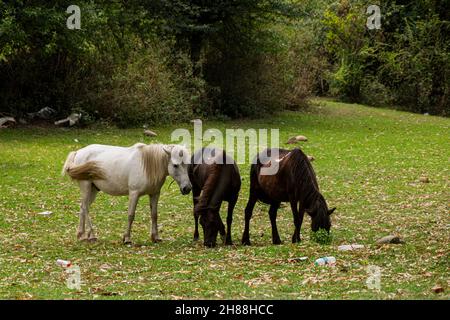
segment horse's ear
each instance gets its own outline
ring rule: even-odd
[[[336,207],[333,208],[329,210],[328,211],[328,215],[331,215],[336,209]]]
[[[172,145],[165,145],[164,144],[163,149],[170,157],[174,146]]]

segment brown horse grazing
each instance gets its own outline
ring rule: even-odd
[[[272,229],[272,238],[273,244],[279,244],[281,243],[276,224],[277,211],[281,202],[290,202],[294,220],[295,229],[292,239],[292,243],[300,242],[300,231],[305,210],[311,216],[312,220],[311,229],[316,232],[320,228],[324,228],[329,232],[331,225],[330,215],[336,208],[329,210],[326,202],[319,189],[315,173],[306,155],[300,149],[296,148],[292,150],[279,149],[279,159],[273,159],[279,163],[279,169],[275,175],[260,175],[261,167],[270,165],[269,161],[263,165],[261,162],[262,153],[258,155],[256,163],[251,166],[250,177],[250,196],[245,211],[245,227],[241,244],[250,245],[249,232],[249,224],[255,204],[259,200],[270,205],[269,213]],[[271,158],[274,149],[267,149],[264,154]]]
[[[237,201],[241,185],[241,181],[238,168],[233,159],[225,154],[223,150],[215,148],[203,148],[195,153],[192,157],[191,163],[188,169],[188,174],[192,185],[194,209],[195,228],[194,237],[195,242],[199,238],[198,227],[198,223],[199,217],[204,233],[204,245],[208,247],[214,247],[216,244],[216,240],[218,232],[225,238],[225,245],[232,245],[231,232],[231,228],[233,211]],[[223,201],[228,201],[227,229],[225,234],[225,227],[220,217],[220,208]]]

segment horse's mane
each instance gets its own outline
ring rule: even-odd
[[[301,202],[305,204],[305,207],[309,208],[317,203],[317,201],[322,202],[324,199],[320,192],[315,172],[308,158],[299,148],[296,148],[290,152],[287,163],[295,188],[294,192],[295,192]]]
[[[163,148],[165,146],[161,144],[152,144],[150,145],[143,145],[139,146],[141,153],[142,158],[141,158],[144,171],[148,178],[151,185],[156,185],[160,183],[168,174],[167,170],[169,159],[168,155],[166,153]]]

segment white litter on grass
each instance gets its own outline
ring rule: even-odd
[[[297,257],[295,258],[291,258],[287,260],[290,262],[300,262],[305,261],[309,258],[307,257]]]
[[[60,266],[64,268],[67,268],[71,266],[71,264],[72,266],[71,261],[64,260],[60,259],[57,259],[56,263]]]
[[[350,244],[352,245],[344,245],[338,246],[338,250],[341,251],[349,251],[357,249],[361,249],[364,248],[364,245],[354,244]]]
[[[328,257],[323,257],[316,260],[314,264],[317,266],[326,266],[324,265],[330,266],[334,266],[336,263],[336,258],[332,256]]]
[[[79,140],[78,139],[74,139],[74,142],[79,143]]]
[[[15,124],[16,122],[16,120],[12,117],[2,117],[4,118],[0,118],[0,127],[7,127],[3,125],[10,123],[11,124]]]
[[[39,215],[46,216],[48,216],[54,213],[51,211],[46,211],[37,213]]]

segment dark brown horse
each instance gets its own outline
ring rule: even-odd
[[[255,204],[259,200],[270,205],[269,213],[272,229],[272,238],[273,244],[279,244],[281,243],[276,224],[277,211],[281,202],[290,202],[294,220],[295,229],[292,239],[292,243],[300,242],[300,231],[305,210],[311,216],[312,220],[311,227],[314,232],[321,228],[325,229],[329,232],[331,225],[330,215],[335,209],[328,210],[327,204],[319,189],[315,173],[310,162],[305,154],[300,149],[296,148],[292,150],[278,149],[279,153],[279,159],[273,159],[272,154],[275,149],[268,149],[264,153],[268,158],[279,163],[279,168],[276,174],[272,175],[260,175],[261,167],[270,165],[269,162],[261,163],[262,154],[258,155],[256,163],[251,166],[250,177],[250,196],[245,211],[245,227],[241,244],[250,245],[249,230],[249,224]]]
[[[238,168],[233,159],[225,154],[223,150],[215,148],[204,148],[199,150],[192,156],[192,160],[188,170],[189,177],[192,185],[194,208],[195,229],[194,234],[194,240],[198,240],[199,236],[198,229],[198,223],[199,217],[204,233],[204,245],[210,247],[215,247],[218,231],[225,240],[225,244],[232,245],[231,232],[231,228],[233,211],[237,201],[241,185],[241,181]],[[223,201],[228,201],[227,228],[226,232],[220,216],[220,208]]]

